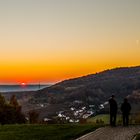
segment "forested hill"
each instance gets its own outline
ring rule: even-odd
[[[104,71],[99,73],[93,74],[78,78],[63,81],[52,86],[37,92],[34,97],[34,100],[41,102],[47,101],[47,102],[55,104],[56,103],[66,103],[70,102],[70,103],[76,100],[80,100],[84,102],[88,102],[90,104],[98,104],[103,102],[107,100],[112,94],[116,95],[116,98],[121,99],[133,93],[133,91],[138,90],[140,89],[140,65],[136,67],[122,68],[118,68]]]
[[[138,67],[132,67],[118,68],[104,71],[99,73],[88,75],[86,76],[73,79],[66,80],[49,87],[43,89],[38,91],[15,93],[18,98],[20,102],[23,107],[23,111],[27,112],[28,111],[32,109],[38,109],[41,114],[41,116],[54,115],[56,115],[56,112],[69,109],[71,106],[75,106],[76,103],[80,103],[85,106],[86,105],[98,105],[102,104],[107,101],[112,94],[116,95],[117,101],[121,103],[124,97],[128,97],[133,105],[133,109],[139,110],[140,108],[140,66],[136,66]],[[12,95],[10,94],[6,95],[5,93],[5,96]]]

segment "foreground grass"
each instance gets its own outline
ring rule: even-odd
[[[87,122],[90,123],[96,123],[97,120],[101,120],[105,123],[103,124],[109,124],[110,122],[109,123],[110,118],[109,114],[100,114],[102,115],[98,115],[94,117],[88,119]],[[117,115],[117,124],[118,122],[118,121],[122,121],[122,116],[121,115]]]
[[[102,119],[100,120],[104,121],[105,124],[109,124],[109,115],[107,114],[101,114],[103,115],[98,115],[94,117],[88,119],[87,122],[91,122],[96,123],[96,121]]]
[[[0,126],[0,140],[72,140],[76,138],[94,130],[99,127],[91,125],[71,125],[67,124],[69,125],[8,125]]]

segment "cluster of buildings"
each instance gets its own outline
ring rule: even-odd
[[[75,107],[71,107],[69,110],[65,111],[60,111],[57,115],[62,121],[66,121],[72,123],[76,123],[80,122],[80,119],[86,119],[91,116],[94,115],[94,111],[90,110],[86,110],[88,109],[84,106],[83,107],[76,109]]]
[[[104,103],[97,106],[93,105],[83,106],[78,107],[78,108],[74,106],[69,108],[69,110],[63,111],[59,111],[57,114],[58,118],[59,118],[64,121],[66,121],[72,123],[76,123],[80,122],[81,119],[88,119],[90,117],[97,115],[97,112],[99,112],[105,108],[105,104],[106,105],[109,103],[107,102]]]
[[[60,111],[56,113],[57,117],[60,121],[66,123],[64,122],[69,123],[78,123],[82,120],[85,120],[93,116],[96,116],[98,113],[99,112],[104,109],[106,104],[109,104],[106,102],[103,104],[98,105],[98,107],[96,104],[96,106],[92,104],[90,105],[85,105],[80,101],[77,100],[73,102],[75,103],[70,107],[68,108],[70,109]],[[40,106],[42,108],[46,107],[48,105],[44,104],[38,104],[38,106]],[[44,118],[44,122],[47,122],[51,120],[47,118]]]

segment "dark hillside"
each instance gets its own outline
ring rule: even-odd
[[[20,102],[23,106],[23,110],[26,112],[31,109],[35,109],[39,111],[41,114],[41,116],[47,116],[56,115],[56,112],[66,110],[78,103],[82,105],[82,106],[93,105],[93,104],[97,106],[107,101],[113,93],[116,97],[118,102],[122,102],[123,98],[129,96],[130,100],[134,105],[133,110],[139,110],[140,108],[140,103],[135,104],[136,97],[139,95],[140,86],[140,66],[136,66],[138,67],[132,67],[118,68],[110,70],[108,70],[98,73],[85,76],[77,78],[66,80],[49,87],[43,89],[35,92],[25,92],[21,94],[19,93],[21,92],[16,93]]]
[[[122,98],[130,94],[135,90],[140,89],[140,67],[134,67],[130,68],[120,68],[109,70],[104,71],[100,73],[90,75],[78,78],[67,80],[44,89],[35,94],[34,99],[38,102],[42,102],[46,101],[50,103],[59,103],[72,102],[75,100],[80,100],[84,102],[87,101],[91,104],[98,104],[104,102],[113,94],[115,94],[117,98]]]

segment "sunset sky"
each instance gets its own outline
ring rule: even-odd
[[[140,65],[140,0],[0,0],[0,83],[19,83],[23,82],[30,83],[52,83],[73,77],[77,77],[116,67]]]

